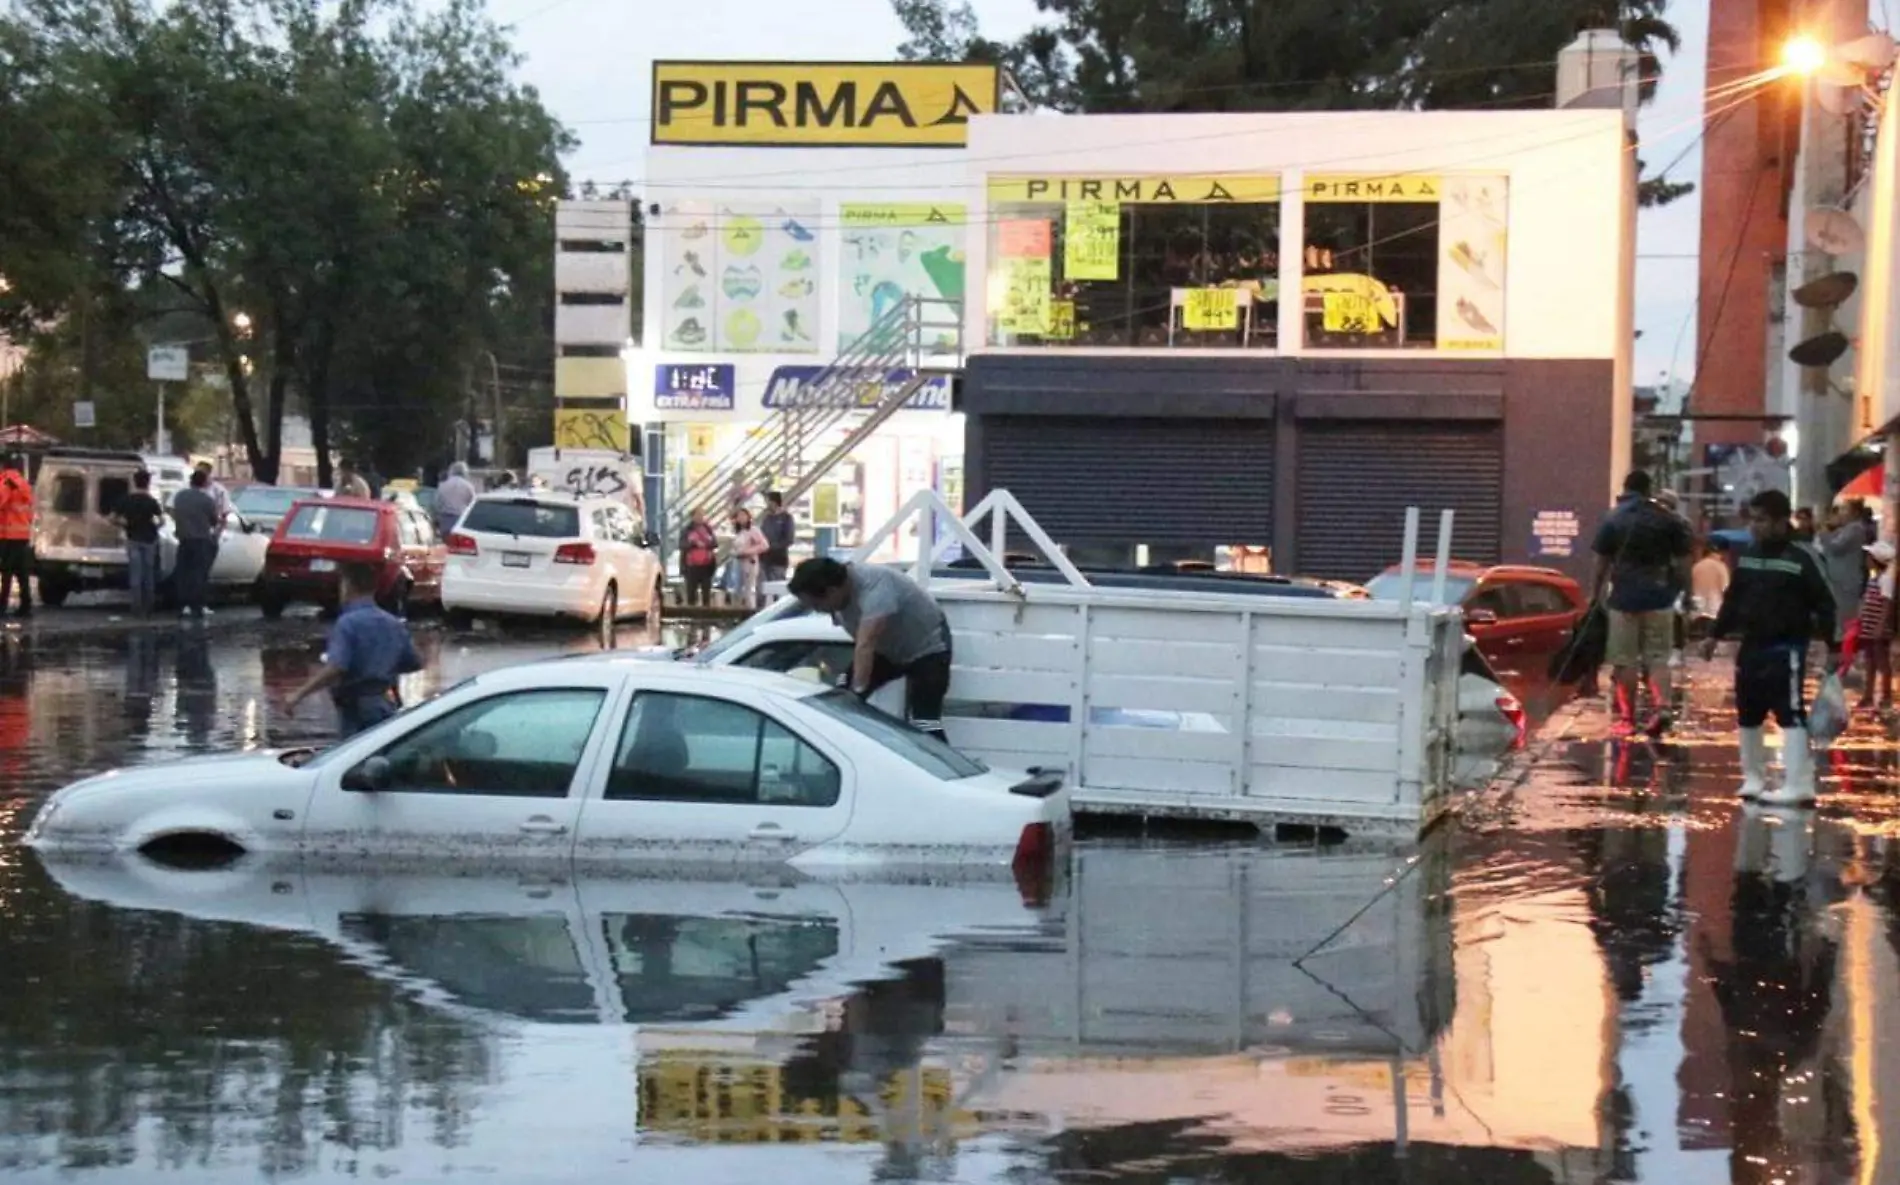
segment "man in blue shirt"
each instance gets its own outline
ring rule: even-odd
[[[1607,659],[1615,674],[1619,733],[1634,733],[1638,683],[1647,668],[1655,701],[1646,731],[1654,738],[1668,731],[1670,694],[1669,660],[1675,645],[1675,604],[1688,588],[1692,538],[1687,522],[1651,500],[1652,482],[1647,472],[1635,471],[1627,476],[1622,497],[1597,534],[1593,548],[1597,558],[1595,595],[1608,609]]]
[[[324,667],[288,698],[283,709],[293,715],[302,701],[320,690],[328,690],[337,708],[342,736],[347,738],[383,722],[401,708],[396,682],[400,676],[421,669],[422,663],[404,622],[375,604],[377,571],[365,564],[345,563],[339,569],[343,605],[329,635]]]

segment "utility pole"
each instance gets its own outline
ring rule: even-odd
[[[502,466],[504,453],[504,427],[501,384],[498,363],[493,351],[484,351],[489,364],[492,387],[493,417],[493,454],[492,463],[497,467]]]

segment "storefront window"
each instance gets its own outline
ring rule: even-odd
[[[1019,178],[993,178],[990,208],[988,302],[990,344],[1010,346],[1168,348],[1273,348],[1277,341],[1279,214],[1277,177],[1227,177]]]
[[[1499,176],[1353,176],[1313,176],[1306,182],[1302,297],[1304,340],[1308,347],[1340,349],[1430,349],[1496,351],[1503,345],[1507,181]]]

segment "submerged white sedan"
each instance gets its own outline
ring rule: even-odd
[[[112,772],[61,789],[45,804],[25,835],[28,845],[51,852],[120,852],[185,846],[374,857],[474,858],[569,857],[582,861],[717,861],[786,863],[806,870],[939,865],[1021,866],[1048,862],[1069,833],[1069,795],[1058,775],[997,772],[869,707],[851,694],[771,673],[643,662],[629,656],[597,655],[530,664],[482,675],[326,751],[299,750],[186,760]]]

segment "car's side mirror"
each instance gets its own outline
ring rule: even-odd
[[[1467,623],[1475,625],[1494,625],[1500,620],[1495,610],[1480,608],[1468,610],[1466,614]]]
[[[342,789],[351,792],[372,793],[386,790],[391,783],[393,774],[391,765],[387,758],[378,755],[369,758],[343,775],[340,784]]]

